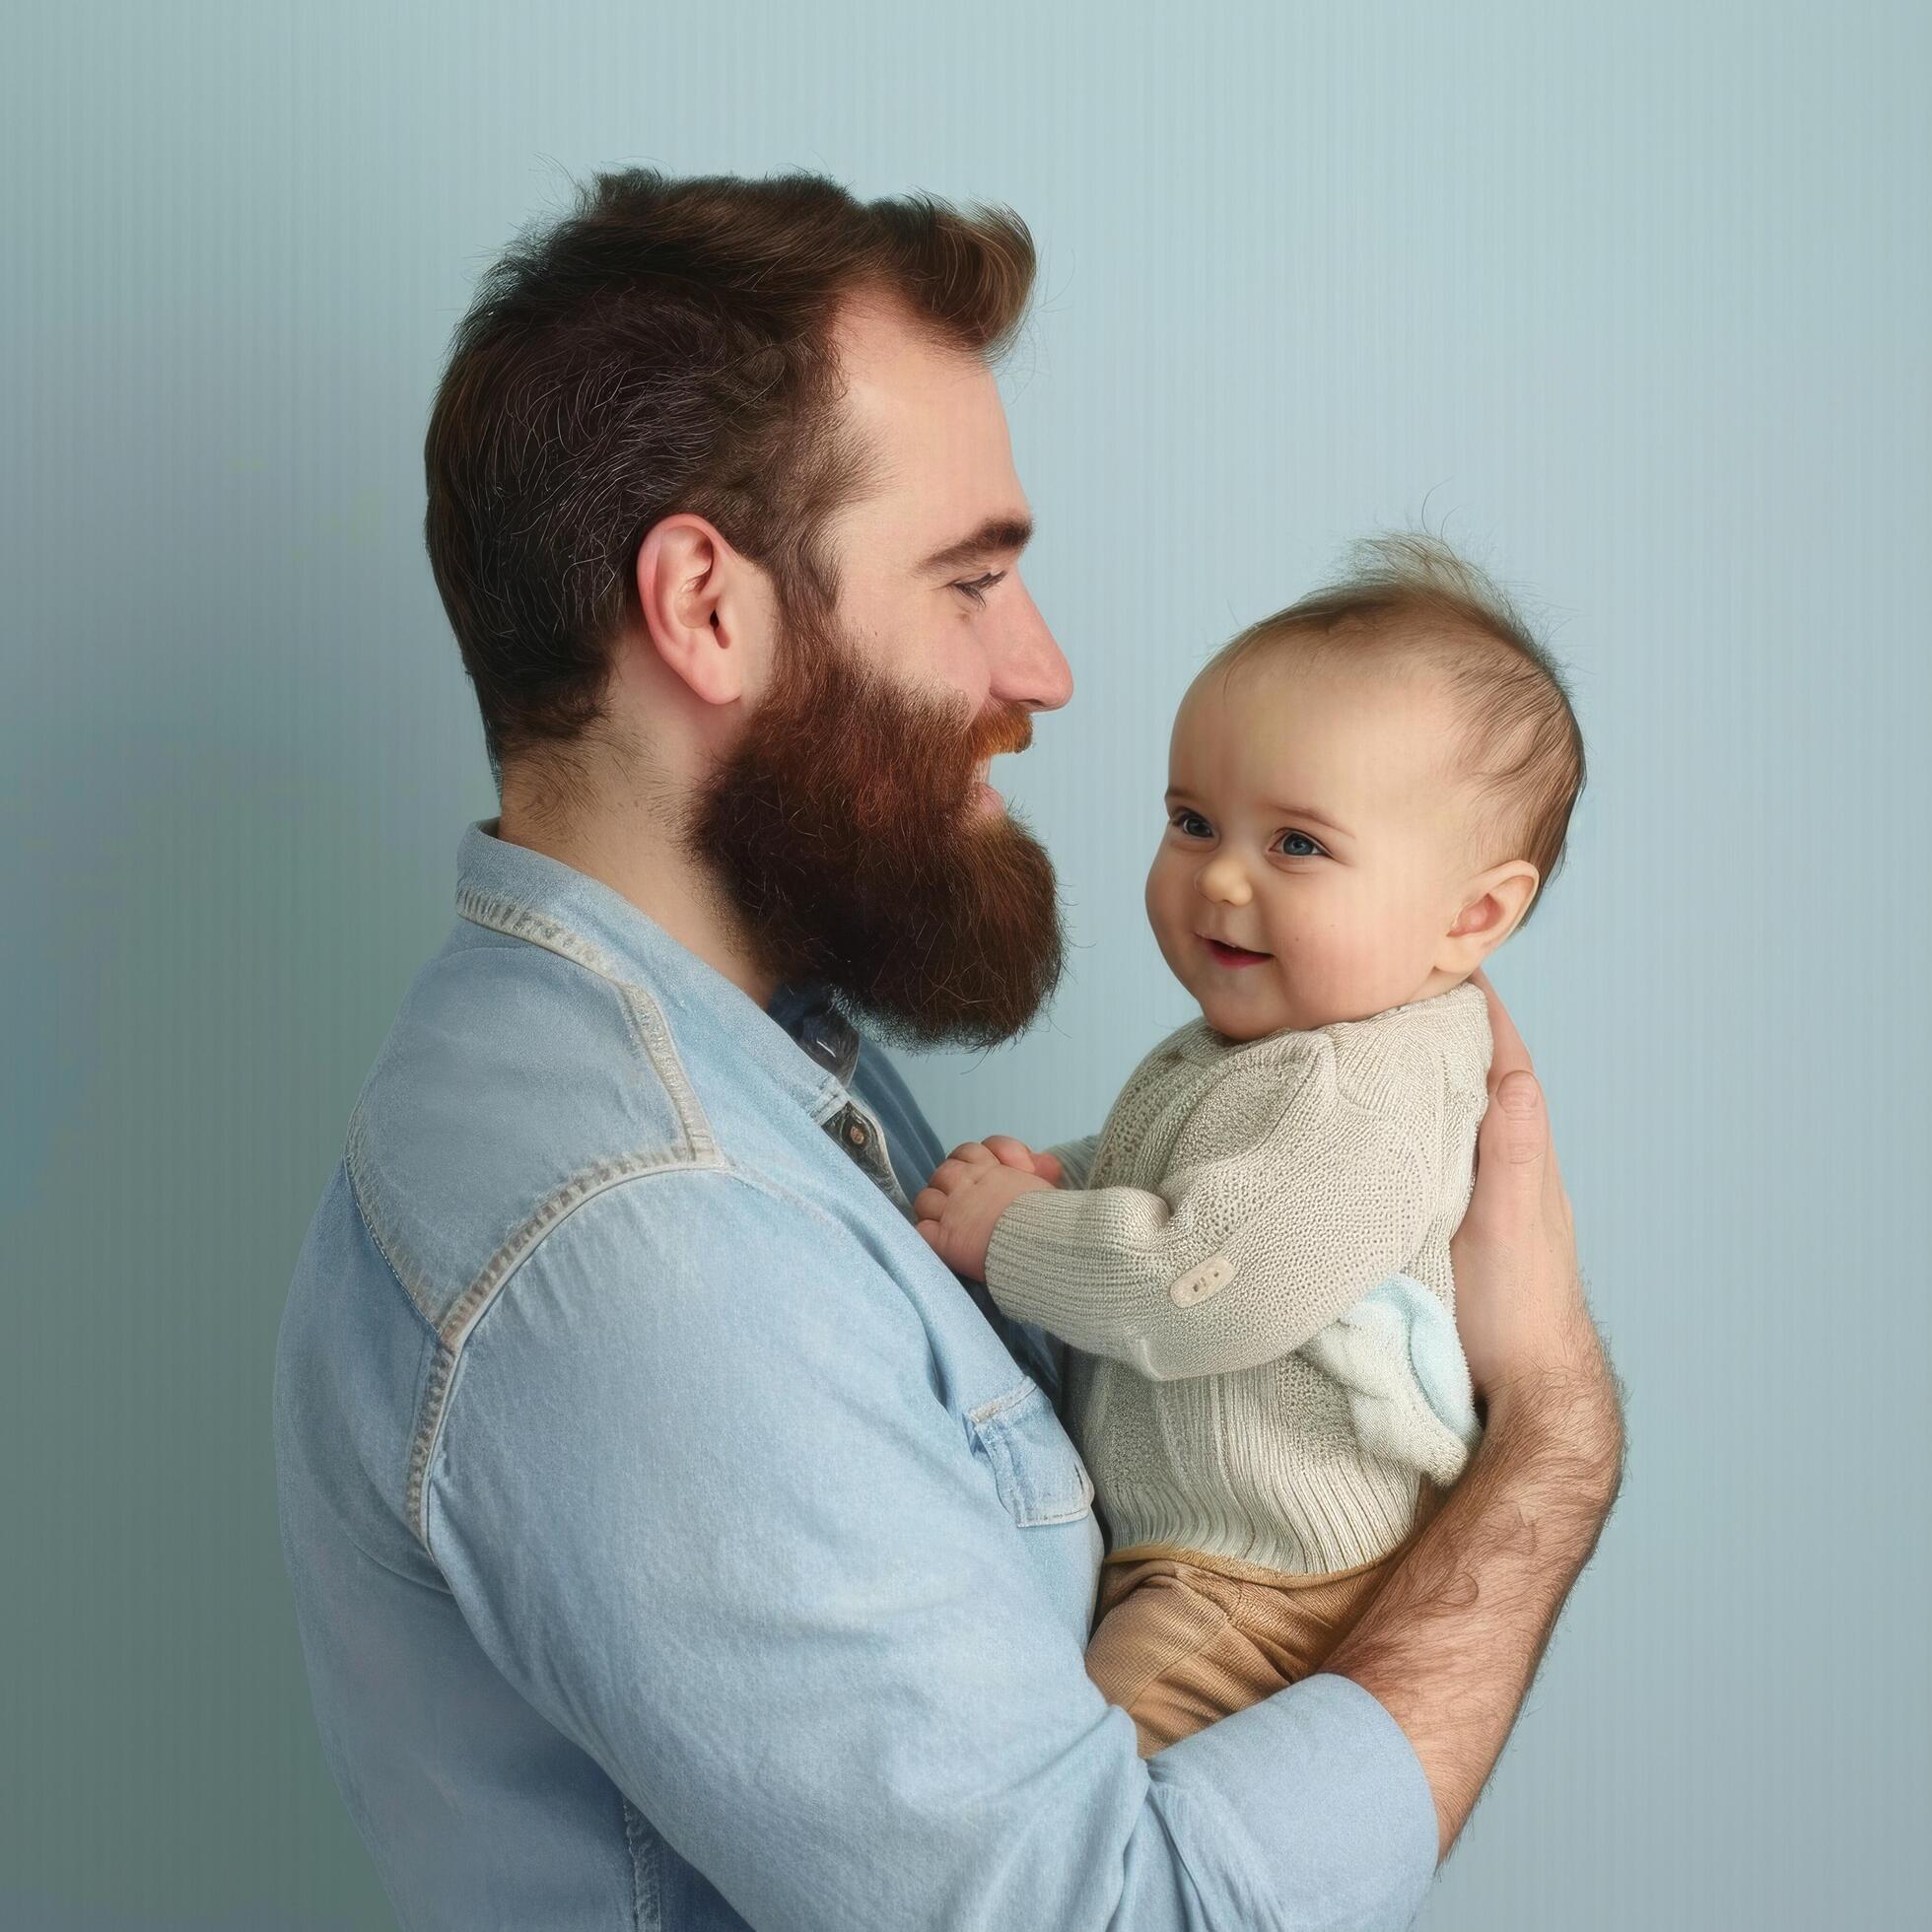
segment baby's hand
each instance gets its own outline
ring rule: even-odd
[[[1025,1172],[1030,1170],[1057,1188],[1063,1177],[1063,1168],[1059,1157],[1050,1152],[1033,1150],[1023,1141],[1013,1137],[1002,1135],[988,1135],[983,1142],[1002,1163]]]
[[[1000,1214],[1019,1195],[1054,1187],[1050,1179],[1004,1159],[984,1140],[962,1143],[935,1171],[913,1203],[917,1231],[955,1273],[984,1280],[987,1246]],[[1025,1154],[1022,1143],[1010,1143]]]

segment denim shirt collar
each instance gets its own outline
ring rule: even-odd
[[[815,1063],[833,1072],[841,1084],[850,1088],[860,1056],[860,1035],[833,1002],[829,990],[819,983],[806,981],[781,987],[766,1011]]]
[[[816,982],[782,986],[762,1010],[751,997],[612,888],[550,857],[498,838],[495,819],[469,825],[458,848],[457,913],[591,964],[612,977],[645,983],[664,1006],[700,1028],[716,1031],[764,1070],[818,1123],[843,1100],[859,1059],[860,1037]]]

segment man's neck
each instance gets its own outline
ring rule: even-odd
[[[503,841],[535,851],[603,883],[649,917],[675,940],[734,984],[764,1010],[778,989],[778,978],[758,963],[721,896],[672,842],[630,823],[622,825],[585,815],[561,823],[537,818],[506,797],[500,817],[483,828]]]

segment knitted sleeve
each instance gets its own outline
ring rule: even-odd
[[[1055,1144],[1043,1150],[1055,1154],[1062,1163],[1063,1177],[1060,1185],[1068,1190],[1085,1187],[1093,1165],[1099,1137],[1093,1134],[1079,1138]]]
[[[1078,1192],[1039,1191],[1020,1197],[1000,1217],[989,1245],[985,1280],[996,1302],[1007,1315],[1038,1324],[1080,1349],[1121,1359],[1155,1381],[1233,1372],[1291,1354],[1419,1251],[1437,1194],[1439,1130],[1425,1099],[1408,1084],[1340,1090],[1332,1054],[1317,1054],[1259,1138],[1233,1147],[1191,1146],[1185,1131],[1155,1191],[1120,1186]]]

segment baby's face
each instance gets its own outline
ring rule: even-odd
[[[1146,908],[1163,956],[1215,1030],[1238,1040],[1365,1017],[1461,983],[1436,965],[1472,875],[1467,843],[1471,795],[1446,768],[1455,721],[1448,697],[1428,673],[1309,661],[1278,652],[1199,680],[1183,701],[1171,740],[1168,821],[1147,879]],[[1262,956],[1248,960],[1216,939]]]

